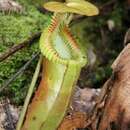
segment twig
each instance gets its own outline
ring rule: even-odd
[[[15,45],[4,52],[5,53],[0,54],[0,62],[4,60],[9,57],[9,56],[13,54],[19,50],[27,46],[32,44],[34,40],[40,37],[41,33],[42,32],[39,32],[35,33],[32,37],[31,35],[28,39],[21,43],[17,45]]]
[[[21,68],[20,68],[18,72],[14,74],[11,78],[6,81],[4,81],[6,82],[2,84],[4,85],[0,86],[0,93],[13,81],[22,73],[25,71],[30,64],[39,54],[39,52],[35,54],[34,54],[30,60]]]
[[[124,46],[126,46],[129,42],[130,44],[130,28],[129,28],[126,33],[124,39]]]

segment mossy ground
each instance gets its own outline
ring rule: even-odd
[[[16,44],[18,44],[28,39],[30,36],[43,29],[49,18],[48,16],[40,13],[35,6],[28,1],[24,0],[19,1],[19,3],[24,7],[24,11],[21,13],[12,12],[9,14],[8,12],[4,13],[0,12],[0,53],[4,52],[7,49]],[[33,45],[21,50],[4,61],[0,63],[0,86],[7,80],[12,76],[30,59],[32,54],[36,53],[39,49],[38,46],[38,39]],[[11,97],[11,100],[17,104],[21,104],[22,103],[27,91],[28,86],[31,80],[33,73],[35,69],[37,59],[33,61],[25,72],[16,78],[16,80],[11,83],[8,87],[6,94],[10,94],[7,96]]]

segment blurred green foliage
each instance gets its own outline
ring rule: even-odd
[[[130,22],[128,18],[128,11],[125,1],[117,1],[111,5],[103,6],[107,3],[111,2],[111,0],[96,0],[92,3],[96,3],[98,7],[100,7],[101,11],[99,16],[91,17],[84,17],[80,19],[73,21],[71,27],[74,34],[78,36],[80,40],[88,49],[92,47],[94,53],[96,57],[96,61],[93,66],[87,65],[83,70],[79,79],[79,85],[82,87],[94,87],[96,88],[101,86],[104,82],[111,74],[111,70],[110,66],[123,47],[123,38],[126,31],[129,26]],[[0,53],[4,52],[7,49],[15,44],[18,44],[27,39],[33,34],[43,29],[50,17],[46,14],[40,13],[38,10],[40,4],[41,7],[41,3],[49,0],[17,0],[24,8],[23,13],[10,13],[12,14],[6,13],[4,14],[0,11]],[[15,73],[30,59],[32,54],[38,51],[38,41],[31,46],[32,47],[28,47],[18,52],[4,61],[0,63],[0,86]],[[15,104],[22,104],[23,102],[29,85],[36,65],[37,59],[28,67],[24,74],[20,75],[17,79],[8,86],[8,91],[4,94],[7,94]],[[111,20],[114,24],[113,30],[110,30],[108,26],[108,21]]]

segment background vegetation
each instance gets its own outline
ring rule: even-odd
[[[93,17],[77,17],[72,21],[71,26],[73,32],[88,49],[89,50],[85,53],[89,55],[89,64],[82,71],[81,75],[79,79],[78,85],[83,88],[86,87],[92,87],[97,88],[101,87],[104,82],[111,74],[111,70],[110,66],[123,47],[123,42],[125,33],[129,27],[130,23],[129,14],[130,16],[130,8],[129,1],[113,0],[96,0],[91,2],[95,4],[99,7],[100,11],[100,15]],[[1,54],[14,45],[18,44],[26,40],[31,36],[37,32],[42,31],[47,24],[50,19],[51,14],[43,9],[41,3],[48,1],[42,0],[16,0],[21,4],[23,8],[22,13],[18,12],[0,12],[0,52]],[[34,43],[34,44],[23,49],[19,51],[5,60],[0,63],[0,87],[21,68],[31,57],[35,52],[39,51],[38,44],[38,38]],[[5,91],[1,93],[1,96],[5,95],[9,97],[13,103],[18,105],[22,105],[30,82],[35,68],[37,59],[35,59],[24,73],[17,77],[16,80],[11,83]]]

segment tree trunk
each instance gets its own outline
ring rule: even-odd
[[[93,111],[94,114],[91,117],[91,129],[94,130],[130,130],[130,44],[128,44],[123,50],[117,58],[112,65],[113,73],[113,74],[110,79],[106,82],[102,89],[100,97],[96,106]]]

